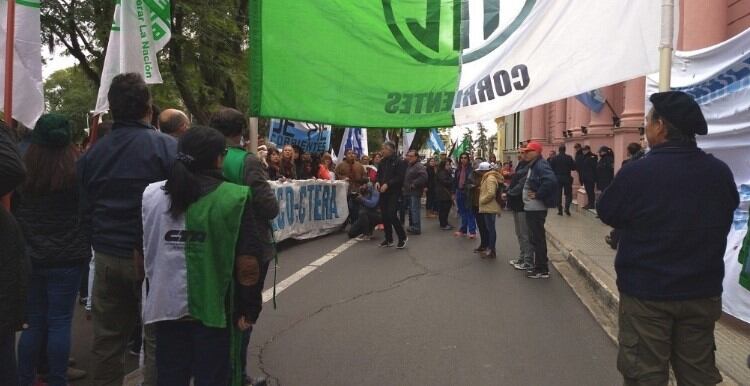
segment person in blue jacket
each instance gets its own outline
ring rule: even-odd
[[[602,195],[597,207],[601,220],[616,229],[621,236],[615,262],[618,289],[620,293],[618,370],[622,373],[626,385],[668,384],[670,363],[679,384],[712,385],[723,381],[715,362],[714,326],[722,313],[722,283],[724,275],[724,255],[734,211],[740,202],[732,173],[725,163],[697,147],[696,135],[707,135],[707,124],[698,104],[688,94],[678,91],[655,93],[650,97],[653,107],[648,115],[645,133],[651,149],[642,159],[625,165]]]

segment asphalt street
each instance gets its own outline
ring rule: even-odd
[[[616,367],[616,348],[564,281],[553,269],[549,280],[532,280],[506,263],[518,252],[511,217],[505,213],[498,221],[498,260],[482,260],[471,251],[479,242],[454,238],[451,232],[439,231],[436,219],[423,219],[423,235],[411,236],[406,250],[377,248],[383,232],[377,232],[374,241],[358,242],[333,258],[330,253],[349,240],[343,232],[316,239],[284,243],[277,274],[279,283],[294,275],[299,279],[277,296],[278,308],[267,302],[253,334],[249,367],[252,375],[268,375],[271,384],[290,385],[616,385],[621,383]],[[78,307],[74,330],[73,353],[81,369],[90,370],[91,325]],[[268,272],[267,289],[273,284],[273,272]],[[128,357],[129,368],[136,367],[135,357]],[[319,259],[328,254],[327,262],[319,266]],[[88,379],[72,384],[89,385]]]

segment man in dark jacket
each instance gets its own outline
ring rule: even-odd
[[[695,135],[707,135],[707,125],[699,106],[690,96],[682,92],[671,91],[652,95],[650,99],[654,106],[648,116],[646,135],[652,149],[645,157],[624,167],[600,199],[598,213],[602,221],[620,231],[620,243],[615,262],[618,288],[620,292],[619,332],[620,348],[618,366],[627,384],[668,384],[670,363],[679,384],[713,385],[723,381],[715,364],[714,327],[722,312],[722,284],[724,273],[724,255],[734,211],[740,202],[732,173],[725,163],[703,152],[696,144]]]
[[[587,205],[582,209],[594,209],[596,200],[596,193],[595,189],[596,185],[597,156],[591,152],[591,147],[587,145],[582,148],[581,157],[577,165],[580,180],[585,189],[587,197]]]
[[[416,150],[409,150],[406,155],[406,159],[408,164],[405,174],[403,190],[404,198],[408,202],[409,212],[409,225],[408,232],[417,235],[421,233],[421,199],[422,193],[427,184],[428,177],[426,168],[420,161]]]
[[[639,160],[646,154],[642,149],[642,146],[638,143],[630,143],[627,147],[628,154],[628,158],[622,161],[622,167],[624,167],[627,163]],[[605,236],[605,241],[612,249],[616,250],[619,242],[619,233],[616,229],[612,229],[609,235]]]
[[[222,133],[226,139],[228,150],[223,162],[223,175],[227,180],[236,184],[248,186],[251,188],[251,203],[253,212],[258,224],[258,236],[263,253],[261,257],[259,282],[256,287],[263,288],[269,265],[275,254],[271,222],[279,214],[279,206],[274,193],[268,183],[268,179],[265,169],[257,156],[248,152],[240,145],[243,132],[247,129],[247,119],[240,111],[230,108],[222,108],[211,118],[211,127]],[[253,326],[243,333],[242,348],[241,352],[242,362],[245,363]],[[260,383],[261,379],[256,378],[248,383]],[[247,378],[243,367],[243,378]]]
[[[580,170],[582,167],[583,155],[583,151],[582,147],[580,143],[576,143],[574,146],[574,159],[579,178],[579,185],[583,185],[583,183],[580,177]]]
[[[140,216],[143,191],[148,184],[167,179],[176,155],[176,139],[157,131],[151,125],[151,95],[143,79],[138,73],[120,74],[114,78],[108,94],[109,103],[114,122],[111,133],[93,146],[78,162],[78,176],[81,182],[82,195],[92,219],[92,243],[95,254],[95,269],[92,308],[94,338],[93,349],[94,368],[93,379],[95,385],[121,384],[124,376],[123,355],[128,337],[133,330],[138,316],[141,285],[133,261],[133,254],[141,229]],[[146,330],[147,342],[146,347],[147,361],[144,376],[150,381],[154,376],[152,335]]]
[[[558,151],[560,152],[550,160],[550,165],[557,178],[560,190],[560,195],[558,209],[558,215],[562,216],[563,212],[562,198],[563,192],[565,196],[565,213],[569,216],[571,215],[570,208],[572,201],[572,188],[573,178],[571,172],[576,170],[576,164],[572,157],[566,154],[566,149],[565,145],[560,145]]]
[[[530,164],[522,194],[528,229],[530,242],[534,250],[534,268],[526,277],[534,279],[549,279],[548,259],[546,235],[544,226],[547,215],[547,209],[558,205],[557,199],[559,198],[558,183],[553,171],[547,162],[542,156],[542,144],[531,142],[523,149],[526,159]]]
[[[614,155],[612,149],[606,146],[602,146],[599,150],[599,155],[600,157],[596,169],[596,185],[598,190],[603,192],[611,183],[614,177]]]
[[[380,201],[381,213],[383,220],[385,239],[380,245],[380,247],[389,247],[393,246],[393,230],[395,229],[398,238],[398,242],[396,248],[401,249],[405,248],[407,240],[406,234],[396,214],[398,207],[398,199],[402,194],[402,190],[405,174],[406,164],[400,160],[396,152],[396,144],[390,141],[386,141],[383,145],[382,153],[383,157],[379,165],[378,172],[378,180],[375,187],[381,192]]]
[[[24,243],[21,231],[18,224],[7,208],[0,206],[0,383],[7,381],[13,383],[18,379],[15,360],[16,344],[15,332],[20,330],[24,322],[28,280],[30,269],[30,264],[24,250]],[[10,136],[9,129],[4,122],[0,120],[0,198],[11,192],[24,181],[26,170],[16,147]]]

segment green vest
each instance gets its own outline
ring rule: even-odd
[[[234,147],[230,147],[224,159],[223,168],[223,176],[230,182],[241,185],[245,185],[245,159],[249,153],[243,149]]]
[[[185,218],[187,230],[194,232],[205,232],[206,236],[204,241],[191,243],[186,248],[188,303],[190,315],[209,327],[223,328],[228,327],[231,332],[230,359],[232,364],[231,386],[242,385],[241,372],[243,365],[240,360],[242,334],[233,323],[234,308],[234,286],[235,250],[246,202],[252,198],[249,187],[224,182],[220,184],[215,190],[200,199],[188,208]]]

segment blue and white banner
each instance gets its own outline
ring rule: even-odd
[[[338,154],[339,158],[343,160],[345,157],[346,150],[351,149],[354,151],[358,158],[365,154],[369,154],[367,139],[367,129],[361,128],[346,128],[342,139]]]
[[[299,122],[282,119],[272,119],[269,134],[269,141],[275,144],[280,148],[288,144],[300,146],[305,152],[314,153],[322,153],[327,151],[330,147],[331,127],[327,125]]]
[[[291,180],[284,182],[268,181],[274,191],[280,208],[279,215],[272,222],[275,237],[277,241],[289,239],[308,239],[328,234],[334,232],[342,226],[349,214],[347,202],[348,183],[343,181],[334,182],[322,180]]]
[[[428,145],[434,152],[439,153],[444,153],[446,150],[445,145],[437,129],[433,128],[430,133],[428,140]]]
[[[683,91],[693,96],[700,105],[708,124],[708,136],[697,136],[699,147],[727,163],[732,170],[738,186],[750,184],[750,110],[750,28],[736,36],[719,44],[696,51],[675,52],[673,59],[672,76],[672,89]],[[730,232],[725,257],[725,273],[723,303],[724,311],[738,318],[750,323],[750,292],[739,285],[739,275],[742,268],[738,261],[738,253],[747,228],[742,226],[734,226]],[[658,73],[647,77],[647,97],[658,91]],[[741,205],[740,210],[747,211],[747,199]],[[647,111],[651,108],[650,103],[646,97]]]
[[[606,98],[604,97],[599,89],[596,89],[591,91],[577,95],[576,99],[583,104],[593,112],[598,113],[602,110],[606,102]]]

